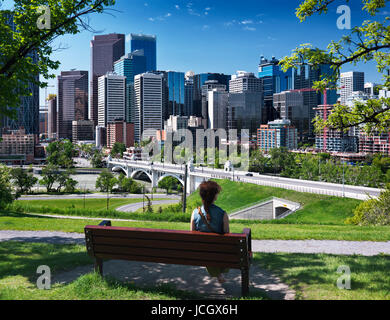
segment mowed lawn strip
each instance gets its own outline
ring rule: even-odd
[[[274,254],[264,253],[258,253],[254,255],[254,262],[269,270],[290,286],[296,291],[296,299],[315,300],[390,300],[390,257],[383,255],[373,257],[353,256],[341,256],[321,254],[294,254],[278,253]],[[336,272],[340,266],[349,266],[351,274],[351,290],[340,290],[337,286],[337,281],[343,274]]]
[[[241,233],[244,228],[251,228],[253,239],[263,240],[267,239],[294,240],[304,240],[308,239],[323,240],[369,241],[390,241],[390,226],[376,227],[371,227],[323,225],[261,224],[237,223],[231,222],[231,232],[236,233]],[[83,233],[85,225],[97,225],[99,221],[86,219],[84,220],[60,219],[41,217],[32,217],[27,215],[14,213],[0,213],[0,230],[53,231],[72,232]],[[150,221],[152,222],[140,221],[138,222],[113,222],[113,226],[176,230],[189,230],[189,223],[168,222]]]
[[[116,300],[156,300],[189,299],[200,298],[193,293],[176,290],[173,286],[165,285],[149,288],[140,288],[128,283],[123,283],[107,277],[103,279],[98,275],[93,273],[82,276],[70,284],[52,284],[51,290],[39,290],[36,285],[37,275],[37,268],[41,265],[49,266],[53,275],[59,272],[71,270],[78,266],[94,264],[86,253],[85,246],[73,245],[59,245],[13,242],[0,242],[0,300],[95,300],[99,299]]]

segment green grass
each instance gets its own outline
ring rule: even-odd
[[[103,299],[112,300],[153,300],[190,299],[200,297],[190,292],[179,291],[168,285],[164,285],[151,288],[139,288],[130,283],[122,283],[111,278],[102,279],[95,273],[85,275],[70,284],[53,284],[51,290],[37,290],[36,283],[37,275],[36,271],[39,265],[46,265],[50,267],[52,274],[73,269],[78,266],[91,264],[92,260],[88,256],[85,250],[85,246],[71,245],[58,245],[12,242],[1,242],[0,247],[0,300],[48,300],[52,299],[67,300],[99,300]]]
[[[360,241],[390,241],[390,226],[385,226],[381,227],[355,226],[346,225],[342,226],[332,225],[315,225],[271,224],[251,223],[231,222],[231,231],[235,233],[241,233],[244,228],[251,228],[253,239],[272,239],[295,240],[313,239],[320,240],[337,240]],[[0,230],[26,230],[35,231],[44,230],[83,233],[85,225],[97,225],[99,221],[93,220],[82,220],[60,219],[41,217],[33,217],[29,215],[17,213],[3,213],[0,213]],[[177,230],[189,230],[189,223],[167,222],[152,221],[150,222],[139,221],[135,222],[113,222],[114,226],[142,228]]]
[[[80,209],[84,208],[84,199],[62,199],[60,200],[21,200],[15,201],[15,203],[32,207],[39,207],[39,206],[51,208],[59,208]],[[138,203],[142,202],[142,195],[139,199],[120,199],[116,198],[110,199],[109,204],[109,209],[115,209],[122,206],[129,204]],[[105,197],[100,199],[85,199],[85,208],[88,209],[101,210],[106,209],[106,201]],[[157,200],[167,200],[165,199],[154,199]]]
[[[320,254],[289,254],[279,253],[275,254],[259,253],[254,255],[254,261],[262,267],[267,269],[281,278],[281,280],[296,290],[297,295],[296,299],[315,300],[390,300],[390,256],[377,256],[373,257],[353,256],[340,256]],[[342,275],[336,272],[339,266],[349,266],[351,271],[351,290],[341,290],[337,288],[337,279]]]
[[[362,202],[358,200],[346,198],[342,198],[299,192],[277,188],[260,186],[258,185],[235,182],[228,180],[215,180],[222,186],[222,191],[215,203],[227,212],[231,213],[240,208],[249,206],[271,197],[275,197],[301,203],[302,209],[286,218],[277,222],[273,221],[272,223],[284,223],[329,224],[334,224],[343,225],[346,218],[353,216],[353,210]],[[197,192],[188,197],[188,210],[191,211],[202,203]]]

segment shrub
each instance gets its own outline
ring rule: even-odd
[[[370,199],[364,202],[356,208],[354,212],[354,216],[346,220],[346,224],[351,224],[365,226],[371,225],[375,226],[379,226],[390,225],[390,189],[386,189],[377,199]]]

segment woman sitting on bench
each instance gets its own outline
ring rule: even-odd
[[[217,200],[218,195],[221,191],[221,187],[214,181],[209,181],[201,183],[200,187],[200,195],[204,206],[194,209],[191,220],[191,231],[206,232],[224,234],[229,232],[229,219],[227,213],[213,203]],[[224,283],[225,281],[222,273],[228,273],[229,269],[214,267],[207,267],[208,272],[212,277],[216,277],[220,283]]]

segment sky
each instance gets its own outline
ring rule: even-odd
[[[304,42],[324,49],[332,40],[339,40],[342,35],[349,33],[349,30],[338,30],[336,23],[340,15],[336,12],[339,5],[346,4],[346,1],[336,0],[327,14],[313,16],[301,24],[295,14],[295,10],[302,0],[248,0],[244,1],[216,0],[116,0],[116,5],[108,13],[90,15],[90,24],[98,34],[113,33],[122,33],[128,35],[132,32],[157,35],[157,65],[159,70],[187,71],[192,70],[196,73],[213,72],[232,74],[239,70],[257,73],[260,56],[280,58],[290,54],[293,49]],[[86,31],[74,36],[65,36],[55,41],[55,46],[66,47],[54,53],[52,58],[61,61],[60,69],[52,71],[57,75],[62,71],[73,69],[90,70],[90,41],[95,34]],[[355,65],[347,65],[342,71],[365,71],[367,82],[381,83],[381,76],[376,70],[374,63]],[[351,9],[352,26],[356,26],[371,18],[368,14],[362,11],[361,0],[351,0],[348,4]],[[384,9],[378,16],[379,20],[390,14],[390,7]],[[56,87],[48,87],[47,93],[56,93]],[[41,104],[44,106],[45,90],[41,91]],[[130,51],[129,41],[126,43],[126,52]],[[56,86],[56,80],[50,80],[50,85]]]

